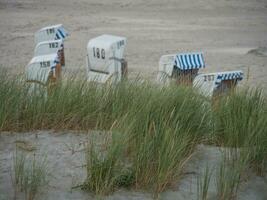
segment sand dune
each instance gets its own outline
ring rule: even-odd
[[[14,152],[16,144],[23,141],[31,147],[36,147],[34,153],[47,156],[51,173],[48,187],[43,189],[37,199],[44,200],[71,200],[75,199],[84,200],[96,199],[92,194],[85,192],[80,189],[70,189],[73,187],[82,183],[86,175],[86,169],[82,167],[85,162],[85,154],[84,150],[86,141],[90,141],[90,136],[97,133],[83,134],[75,133],[55,133],[51,131],[41,131],[30,133],[0,133],[0,160],[1,164],[0,171],[0,179],[1,183],[5,182],[5,184],[0,184],[0,199],[13,199],[14,195],[14,188],[11,179],[11,172]],[[197,176],[202,174],[207,164],[212,168],[218,166],[220,162],[225,149],[217,147],[199,145],[196,150],[194,155],[187,165],[182,179],[175,184],[169,189],[160,195],[160,199],[169,200],[197,200]],[[237,200],[263,200],[267,199],[267,185],[266,178],[250,174],[248,180],[241,182]],[[151,193],[139,191],[121,189],[103,199],[110,200],[153,200]],[[216,183],[215,176],[211,181],[209,192],[209,199],[216,200]],[[23,199],[23,194],[17,193],[17,199]],[[17,145],[20,151],[28,151],[23,148]]]

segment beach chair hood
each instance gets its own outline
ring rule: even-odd
[[[194,80],[194,81],[193,85],[198,88],[201,94],[205,96],[211,97],[212,96],[214,91],[221,85],[222,81],[227,80],[235,80],[238,82],[242,80],[244,75],[242,71],[226,71],[224,72],[219,72],[204,74],[199,74]]]
[[[106,82],[109,78],[115,78],[119,81],[121,77],[121,62],[123,58],[124,54],[124,50],[126,45],[126,38],[117,36],[109,35],[103,35],[92,39],[88,42],[87,49],[87,64],[88,76],[88,80],[102,83]]]
[[[158,81],[161,82],[167,82],[168,78],[170,78],[172,75],[175,67],[182,71],[197,69],[204,68],[205,66],[204,58],[202,53],[179,53],[177,54],[165,55],[160,58],[159,64]]]
[[[62,40],[64,41],[69,35],[69,34],[65,29],[62,24],[58,24],[56,25],[48,26],[43,28],[39,30],[35,33],[35,44],[37,44],[41,42],[53,40]]]

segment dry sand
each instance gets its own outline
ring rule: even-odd
[[[8,68],[15,73],[24,71],[25,67],[32,57],[34,48],[34,32],[40,28],[52,24],[63,23],[71,34],[65,45],[66,51],[67,72],[79,71],[85,74],[85,59],[87,42],[91,38],[106,33],[120,35],[127,37],[128,41],[126,56],[129,62],[130,76],[134,76],[140,73],[147,78],[155,80],[160,56],[164,54],[188,51],[204,51],[207,67],[205,71],[210,72],[240,69],[246,73],[250,67],[248,84],[267,87],[267,62],[266,49],[264,54],[258,54],[257,50],[247,55],[248,51],[262,47],[267,47],[267,0],[261,0],[160,0],[56,0],[0,0],[0,66]],[[247,80],[242,82],[247,84]]]
[[[32,133],[0,133],[0,200],[9,199],[13,199],[14,193],[14,188],[12,185],[11,176],[12,172],[13,158],[15,147],[18,141],[22,141],[26,142],[27,146],[36,147],[35,153],[47,156],[50,170],[52,172],[49,178],[49,186],[43,189],[37,199],[40,200],[90,200],[96,198],[91,194],[78,189],[70,190],[73,186],[81,184],[84,180],[86,176],[86,169],[82,167],[85,163],[85,155],[84,150],[85,144],[90,138],[86,133],[56,133],[49,131],[41,131]],[[169,189],[160,195],[160,199],[173,200],[197,200],[197,176],[202,174],[208,164],[210,169],[215,168],[220,162],[224,149],[210,146],[199,145],[196,150],[194,155],[185,168],[184,175],[180,181],[176,183]],[[255,175],[250,175],[247,180],[242,182],[238,194],[238,200],[267,200],[267,177],[259,177]],[[121,200],[125,199],[134,200],[152,200],[152,195],[146,192],[122,189],[113,194],[104,198],[108,200]],[[215,196],[216,194],[215,175],[211,181],[209,194],[210,200],[216,200]],[[19,194],[17,199],[23,199],[23,195]],[[98,137],[98,133],[90,133],[90,135],[94,134]],[[19,149],[21,151],[26,148],[20,148]]]

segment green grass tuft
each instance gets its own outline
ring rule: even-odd
[[[16,153],[14,157],[14,175],[15,191],[19,190],[19,191],[24,193],[25,195],[25,199],[29,200],[33,200],[37,197],[36,196],[41,189],[48,184],[48,167],[46,157],[38,157],[34,154],[35,155],[27,155],[25,154],[27,153],[16,150]]]
[[[24,131],[46,129],[64,130],[68,129],[85,130],[101,130],[107,138],[104,150],[99,147],[97,138],[89,141],[88,150],[86,154],[87,162],[87,176],[83,188],[99,194],[106,194],[112,192],[118,187],[132,187],[146,189],[157,194],[163,191],[171,184],[182,176],[184,167],[187,162],[191,157],[196,145],[204,142],[224,147],[236,148],[239,152],[243,165],[253,167],[259,174],[263,174],[266,168],[267,142],[267,107],[266,98],[261,90],[251,90],[247,89],[232,93],[214,103],[198,94],[193,88],[179,86],[162,87],[146,82],[140,84],[140,80],[126,81],[116,85],[98,85],[73,77],[60,83],[48,93],[40,91],[29,92],[29,87],[20,76],[13,77],[4,72],[0,76],[0,131]],[[238,182],[242,174],[236,165],[240,165],[225,159],[218,171],[217,185],[219,197],[224,197],[225,193],[230,198],[238,186]],[[207,184],[209,177],[206,173],[203,185],[202,196],[204,200],[207,193]],[[17,160],[17,173],[25,167],[22,158]],[[21,182],[19,177],[17,183]]]

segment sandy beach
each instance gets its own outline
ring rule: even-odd
[[[66,73],[79,72],[85,73],[85,67],[86,45],[91,38],[103,34],[113,34],[127,37],[126,59],[128,60],[130,77],[134,77],[139,74],[145,78],[154,80],[158,69],[158,62],[161,55],[179,52],[195,51],[203,51],[207,67],[204,71],[211,72],[230,70],[243,70],[245,74],[245,84],[267,88],[267,49],[267,2],[263,0],[222,0],[218,1],[210,0],[169,0],[165,1],[155,0],[146,1],[138,0],[104,0],[100,1],[92,0],[48,0],[44,1],[38,0],[0,0],[0,66],[6,68],[15,73],[24,72],[25,67],[32,57],[34,49],[34,33],[42,27],[53,24],[62,23],[71,34],[65,44],[66,52]]]
[[[231,70],[243,70],[245,77],[241,85],[246,85],[251,87],[260,86],[267,92],[267,0],[163,0],[53,0],[0,0],[0,67],[5,69],[14,74],[24,73],[25,67],[33,56],[35,46],[34,39],[34,33],[42,27],[62,23],[71,35],[65,42],[65,52],[66,66],[63,72],[63,78],[78,72],[82,79],[86,79],[86,46],[90,39],[103,34],[112,34],[127,37],[127,43],[125,55],[128,62],[129,72],[129,77],[133,78],[139,75],[143,78],[155,81],[157,73],[159,60],[162,55],[180,52],[203,52],[207,67],[199,72],[213,72]],[[71,190],[73,186],[81,184],[86,174],[84,167],[84,142],[88,141],[88,133],[59,132],[43,131],[20,133],[0,132],[0,199],[14,199],[14,188],[11,178],[14,152],[17,142],[33,145],[36,153],[47,153],[53,175],[47,187],[39,195],[37,199],[55,200],[96,199],[93,195],[78,189]],[[181,179],[166,191],[160,194],[160,199],[173,200],[197,200],[197,176],[203,172],[207,163],[216,168],[225,149],[218,147],[199,144],[192,158],[188,163]],[[237,200],[267,200],[267,179],[253,174],[248,175],[250,179],[242,181]],[[148,200],[153,199],[151,193],[135,190],[120,189],[104,199],[114,199]],[[213,179],[208,198],[216,200],[216,187]],[[18,194],[17,199],[23,199],[24,195]]]

